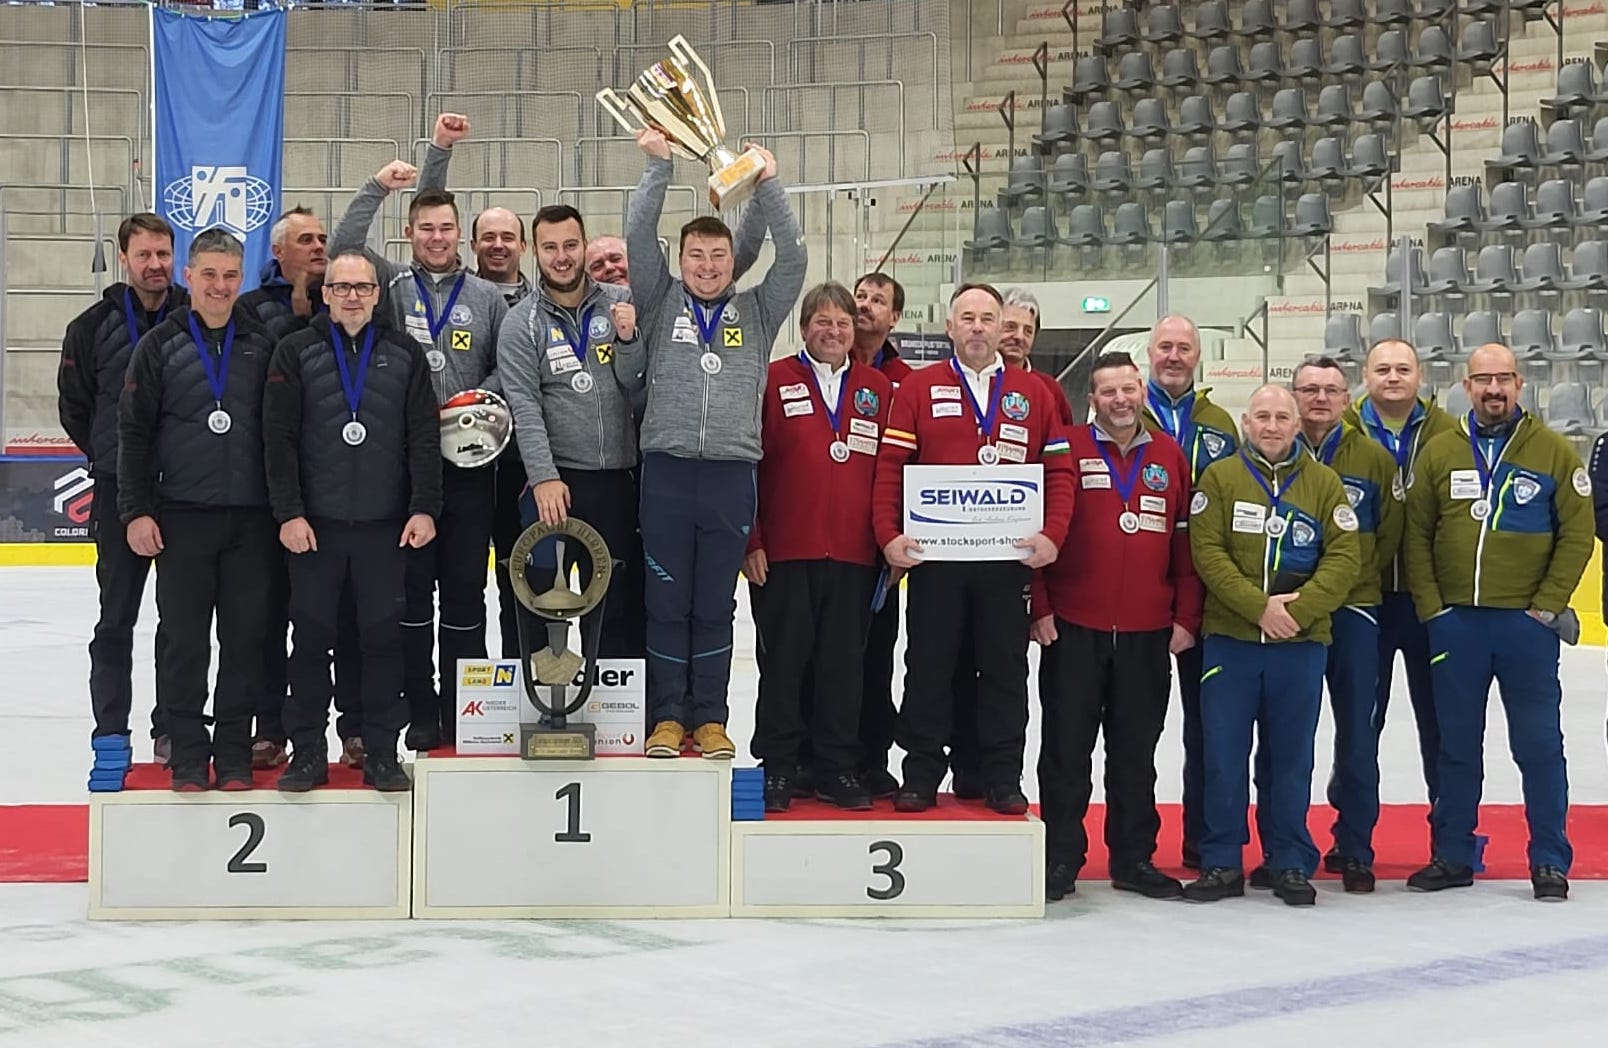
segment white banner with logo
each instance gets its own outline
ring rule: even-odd
[[[904,475],[904,532],[923,546],[923,561],[1020,560],[1026,552],[1013,544],[1043,529],[1043,468],[1041,464],[980,466],[906,465]]]
[[[524,693],[519,660],[459,660],[458,669],[457,753],[464,755],[519,755],[520,723],[537,723],[540,714]],[[595,725],[598,755],[643,755],[645,751],[645,661],[629,659],[600,659],[592,669],[594,684],[586,704],[568,719]],[[582,678],[576,677],[575,687],[582,685]]]

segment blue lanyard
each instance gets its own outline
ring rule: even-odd
[[[125,287],[123,299],[125,321],[131,348],[138,343],[140,336],[137,324],[136,313],[133,306],[133,297],[130,289]],[[161,323],[165,318],[169,304],[169,300],[165,300],[157,315],[157,323]]]
[[[1287,493],[1299,473],[1299,466],[1294,467],[1283,483],[1276,488],[1271,486],[1250,461],[1248,456],[1242,449],[1240,457],[1245,468],[1256,481],[1269,498],[1271,503],[1269,517],[1277,516],[1283,494]]]
[[[1488,461],[1480,447],[1481,441],[1476,435],[1477,431],[1474,413],[1471,409],[1468,418],[1468,426],[1470,445],[1476,469],[1480,479],[1482,494],[1488,498],[1491,482],[1491,475],[1503,452],[1509,437],[1499,438],[1486,438],[1492,454]]]
[[[982,434],[987,439],[992,439],[995,421],[997,417],[1003,394],[1003,371],[997,372],[992,378],[990,384],[989,407],[985,413],[972,390],[970,383],[957,358],[951,356],[950,365],[957,377]]]
[[[1315,457],[1325,465],[1331,465],[1340,445],[1343,434],[1343,424],[1336,426],[1332,432],[1316,447],[1308,446]],[[1300,438],[1305,442],[1305,437]]]
[[[712,348],[716,328],[726,307],[730,300],[729,296],[714,303],[711,311],[706,315],[697,300],[689,295],[687,300],[693,312],[703,346],[707,350]]]
[[[585,364],[589,346],[589,336],[591,320],[595,311],[595,307],[589,307],[583,313],[580,319],[581,329],[578,335],[570,329],[562,313],[555,313],[553,317],[568,341],[578,361]]]
[[[357,365],[357,373],[354,380],[346,358],[346,353],[341,343],[341,333],[339,327],[331,324],[331,332],[333,337],[335,354],[345,399],[355,421],[357,417],[374,342],[374,328],[372,324],[367,325]]]
[[[1147,444],[1142,442],[1135,451],[1132,464],[1125,475],[1118,474],[1116,465],[1106,450],[1107,441],[1103,441],[1097,436],[1093,436],[1091,426],[1091,435],[1098,451],[1110,472],[1118,494],[1126,509],[1144,460]]]
[[[1417,421],[1410,417],[1404,425],[1399,435],[1384,425],[1372,401],[1365,402],[1360,415],[1362,419],[1376,438],[1393,456],[1400,470],[1406,470],[1412,456],[1412,437]]]
[[[192,311],[187,317],[190,331],[205,371],[208,384],[215,401],[221,405],[229,367],[235,333],[234,321],[231,319],[226,326],[219,361],[215,364],[195,320],[195,315]]]
[[[814,388],[826,414],[834,435],[840,435],[839,424],[848,381],[849,364],[845,363],[839,381],[835,407],[827,403],[818,373],[811,360],[803,350],[797,358],[809,374]]]
[[[460,273],[447,299],[441,315],[438,319],[434,309],[431,289],[424,279],[419,276],[418,272],[414,270],[413,275],[419,298],[425,309],[429,333],[433,341],[437,339],[446,326],[466,279],[466,273]]]
[[[1188,451],[1195,394],[1193,389],[1176,406],[1153,382],[1147,385],[1147,401],[1164,432]]]

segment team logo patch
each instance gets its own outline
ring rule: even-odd
[[[1360,504],[1364,497],[1363,489],[1358,486],[1351,484],[1345,484],[1344,487],[1346,497],[1350,506],[1354,508]]]
[[[472,321],[472,312],[466,305],[460,304],[455,304],[449,315],[449,320],[451,324],[459,326],[466,326]]]
[[[589,336],[594,339],[607,338],[611,330],[611,324],[608,318],[603,316],[593,316],[589,326]]]
[[[728,303],[724,308],[721,314],[721,320],[724,324],[731,325],[736,325],[739,321],[739,314],[734,304]]]
[[[880,408],[880,399],[876,392],[866,387],[861,387],[854,392],[854,407],[859,414],[870,417],[877,415]]]
[[[1359,529],[1358,519],[1354,510],[1348,505],[1336,506],[1333,512],[1333,521],[1342,531],[1355,532]]]
[[[722,339],[723,348],[741,348],[743,344],[742,328],[730,327],[723,328]]]
[[[613,348],[611,343],[602,343],[595,346],[595,354],[599,363],[606,365],[611,363],[614,355]]]
[[[1006,416],[1014,421],[1023,421],[1028,417],[1030,408],[1028,398],[1021,394],[1013,391],[1004,395],[1001,402],[1001,409]]]
[[[1204,491],[1196,491],[1192,498],[1190,506],[1190,513],[1192,516],[1201,514],[1207,509],[1209,502],[1208,497]]]
[[[1168,483],[1168,474],[1165,468],[1161,464],[1151,463],[1144,467],[1142,473],[1142,481],[1149,490],[1160,492],[1166,490]]]
[[[472,341],[471,332],[464,330],[453,330],[451,333],[451,339],[450,344],[452,349],[458,351],[467,351],[471,349]]]
[[[1227,443],[1222,436],[1212,433],[1203,433],[1203,441],[1209,454],[1214,458],[1223,454]]]
[[[1312,545],[1316,538],[1316,533],[1312,526],[1303,521],[1298,520],[1290,527],[1293,546],[1304,547]]]
[[[1521,506],[1529,504],[1540,493],[1541,485],[1535,480],[1529,477],[1517,476],[1513,484],[1513,491],[1516,504]]]
[[[1572,473],[1571,482],[1574,490],[1583,497],[1589,497],[1593,491],[1589,475],[1584,468],[1578,468]]]

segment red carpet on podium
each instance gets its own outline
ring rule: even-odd
[[[84,882],[87,878],[88,805],[0,805],[0,883]],[[1428,861],[1428,830],[1425,804],[1384,804],[1375,837],[1377,876],[1382,880],[1401,880]],[[1482,808],[1480,832],[1491,839],[1484,856],[1485,879],[1525,879],[1529,876],[1525,850],[1527,834],[1521,805],[1487,805]],[[1608,805],[1581,805],[1570,810],[1569,831],[1576,855],[1571,877],[1578,879],[1608,879]],[[1162,826],[1157,864],[1180,877],[1186,872],[1178,865],[1181,815],[1178,804],[1161,805]],[[1080,877],[1092,881],[1107,876],[1107,859],[1102,838],[1104,807],[1093,805],[1086,823],[1091,841],[1090,858]],[[823,805],[801,804],[785,818],[897,818],[883,801],[876,812],[847,815]],[[925,820],[997,818],[980,806],[946,798],[943,806],[921,817]],[[1326,806],[1313,806],[1308,821],[1320,850],[1328,847],[1332,814]],[[137,766],[129,781],[130,788],[166,788],[166,775],[153,766]],[[360,788],[360,772],[332,767],[332,787]],[[258,774],[258,788],[270,787],[275,774]],[[1246,854],[1250,864],[1256,855],[1253,822],[1253,844]]]

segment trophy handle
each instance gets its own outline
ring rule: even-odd
[[[713,112],[720,137],[724,139],[727,134],[727,128],[719,100],[719,94],[716,89],[711,71],[683,35],[678,34],[669,41],[667,46],[673,56],[689,65],[698,68],[707,89],[708,102]]]
[[[596,93],[595,98],[599,103],[624,129],[633,134],[650,126],[625,99],[622,99],[612,88],[604,88]]]

